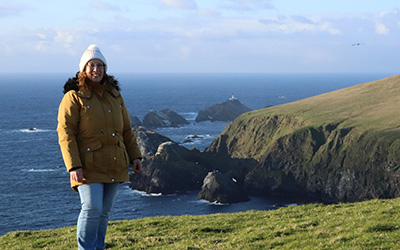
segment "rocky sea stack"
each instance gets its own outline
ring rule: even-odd
[[[244,105],[236,98],[233,96],[223,103],[216,104],[209,107],[203,110],[200,110],[195,120],[196,122],[207,121],[232,121],[240,115],[246,112],[251,111],[251,109]]]
[[[236,182],[236,179],[230,178],[226,175],[221,172],[217,171],[212,172],[208,173],[204,180],[202,188],[199,194],[198,193],[198,198],[212,202],[221,203],[235,203],[249,200],[249,197],[247,195]]]
[[[174,111],[173,111],[169,109],[164,109],[160,111],[151,110],[144,116],[143,121],[143,126],[150,129],[154,128],[171,127],[178,127],[184,125],[190,124],[186,119]]]
[[[143,191],[147,193],[153,193],[170,194],[181,191],[200,189],[202,183],[209,170],[205,167],[204,160],[205,160],[199,151],[195,149],[190,150],[172,141],[168,141],[159,145],[155,154],[143,162],[143,174],[131,174],[131,188]]]

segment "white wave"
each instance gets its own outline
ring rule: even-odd
[[[204,203],[211,205],[221,206],[225,206],[230,205],[229,203],[225,203],[215,202],[217,201],[212,202],[205,200],[202,199],[197,202]]]
[[[49,132],[53,130],[47,130],[35,128],[30,128],[28,129],[20,129],[19,132],[32,133]]]
[[[186,138],[189,139],[202,139],[205,137],[203,135],[199,135],[189,134],[191,135],[187,135]]]
[[[194,140],[198,139],[196,140],[201,139],[199,140],[203,139],[213,137],[212,135],[208,134],[203,135],[201,134],[190,134],[186,136],[186,139],[196,139]]]
[[[193,141],[185,141],[180,144],[184,145],[196,145],[201,144],[201,141],[197,140]]]
[[[186,136],[182,143],[183,144],[190,144],[188,145],[196,144],[202,144],[204,139],[208,139],[212,137],[210,134],[200,135],[202,134],[190,134]]]
[[[135,190],[133,190],[133,193],[138,194],[142,196],[149,197],[155,197],[162,196],[162,193],[150,193],[150,194],[143,191]]]
[[[28,170],[24,170],[24,171],[33,172],[53,172],[56,170],[54,169],[36,169],[32,168]]]

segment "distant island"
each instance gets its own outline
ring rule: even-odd
[[[232,121],[240,115],[246,112],[251,111],[251,109],[241,103],[237,98],[233,96],[224,102],[216,104],[199,111],[197,116],[195,120],[196,122],[209,121],[213,122],[216,121]],[[144,117],[142,122],[138,117],[134,116],[131,117],[131,121],[133,126],[143,126],[152,129],[156,128],[173,127],[178,127],[190,124],[185,118],[174,111],[169,109],[164,109],[159,111],[155,110],[150,110]]]
[[[242,104],[233,94],[228,100],[222,103],[216,104],[206,108],[207,109],[200,110],[195,120],[196,122],[209,121],[232,121],[240,115],[251,110],[250,108]]]

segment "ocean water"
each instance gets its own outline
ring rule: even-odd
[[[0,161],[0,235],[17,230],[40,230],[75,225],[79,211],[79,196],[69,187],[69,175],[65,170],[58,144],[56,131],[58,106],[62,97],[63,83],[73,74],[0,74]],[[189,148],[195,147],[203,151],[222,131],[228,122],[193,122],[198,111],[214,104],[223,102],[233,95],[245,105],[253,109],[258,109],[271,105],[278,105],[365,82],[383,78],[394,74],[115,74],[120,83],[125,101],[130,113],[142,119],[149,110],[160,110],[166,108],[176,111],[190,121],[190,125],[177,128],[165,128],[155,130],[177,142],[182,142],[190,135],[198,135],[203,138],[183,145]],[[128,183],[124,183],[120,188],[111,217],[112,220],[132,219],[153,216],[193,214],[197,215],[204,214],[274,209],[276,204],[291,204],[299,202],[295,197],[267,197],[251,196],[251,201],[235,204],[216,204],[198,200],[196,191],[164,196],[156,194],[149,195],[129,189]]]

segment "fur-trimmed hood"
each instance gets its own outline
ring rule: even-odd
[[[68,91],[72,90],[76,90],[77,91],[79,90],[78,83],[78,72],[75,77],[71,78],[68,79],[64,85],[64,89],[63,92],[65,95]],[[105,83],[113,87],[118,91],[120,91],[120,87],[118,82],[114,77],[114,76],[107,75],[105,74],[103,82],[107,82]]]

